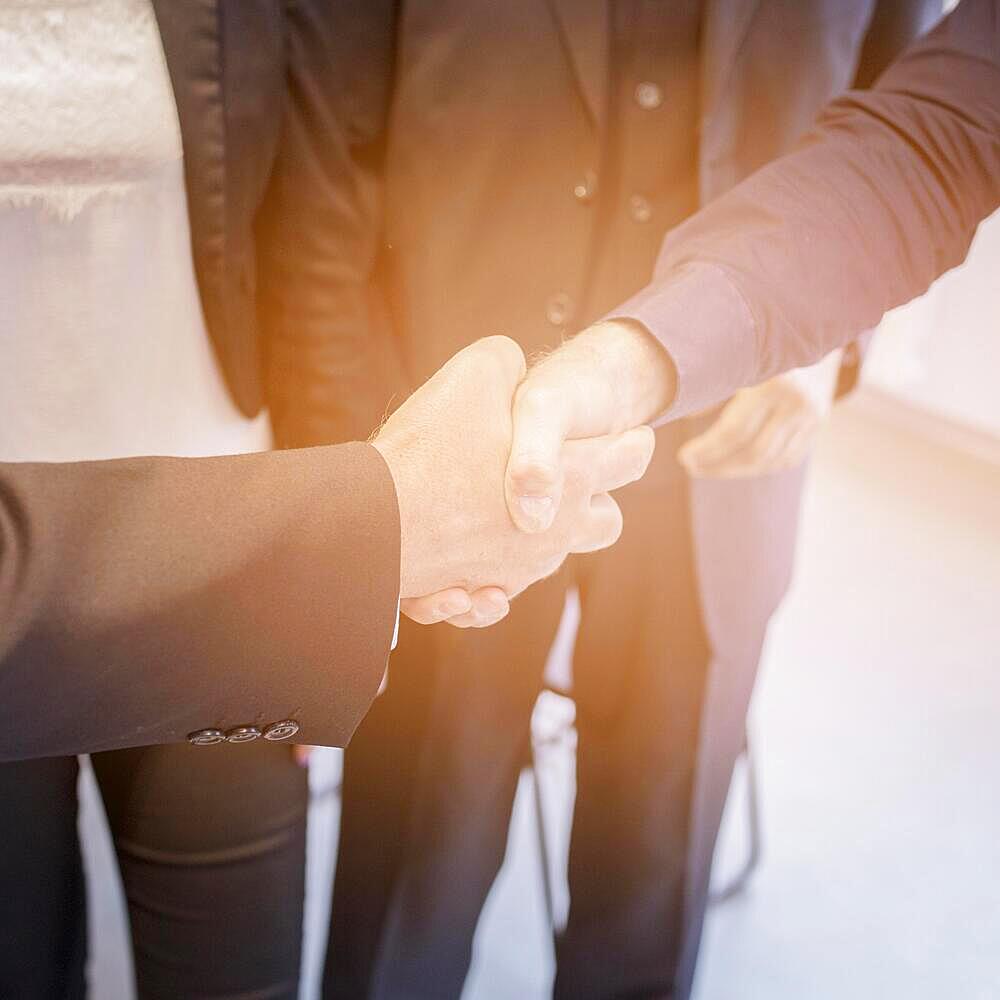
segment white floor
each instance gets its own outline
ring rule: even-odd
[[[1000,468],[980,464],[867,420],[849,405],[840,410],[821,444],[805,512],[798,579],[773,631],[754,711],[765,837],[764,862],[748,893],[713,910],[706,933],[695,1000],[996,1000],[1000,989]],[[541,1000],[552,976],[528,779],[523,779],[507,861],[480,923],[474,967],[463,1000]],[[97,1000],[127,1000],[128,968],[121,960],[121,910],[112,890],[108,858],[91,808],[85,822],[94,871],[95,953],[92,996]],[[326,903],[336,806],[327,799],[313,819],[305,1000],[313,1000]],[[557,750],[547,755],[542,775],[554,841],[563,842],[572,783],[572,758]],[[717,867],[723,875],[739,861],[742,845],[741,787],[736,786]],[[334,777],[339,761],[331,752],[312,775],[318,786]]]

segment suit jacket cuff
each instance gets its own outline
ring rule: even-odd
[[[327,550],[318,557],[329,559],[332,584],[325,592],[334,600],[326,615],[329,621],[327,637],[334,660],[324,671],[322,660],[313,665],[318,697],[302,710],[302,730],[296,741],[316,745],[345,746],[378,694],[398,631],[400,538],[398,503],[391,474],[380,452],[369,444],[354,443],[333,448],[309,449],[292,454],[312,455],[337,453],[340,467],[335,475],[338,488],[346,494],[347,506],[331,505]],[[353,466],[353,475],[344,465]]]

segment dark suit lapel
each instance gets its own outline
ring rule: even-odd
[[[225,242],[225,119],[224,115],[219,0],[153,0],[180,121],[185,163],[185,175],[194,257],[204,309],[211,325],[221,307]]]
[[[598,130],[604,128],[607,112],[610,32],[609,27],[609,0],[549,0],[576,80],[591,119]]]

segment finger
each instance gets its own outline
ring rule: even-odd
[[[767,422],[761,427],[756,436],[743,447],[712,467],[710,471],[702,474],[715,478],[739,478],[763,475],[779,471],[791,465],[785,450],[790,437],[800,425],[802,415],[797,411],[780,406],[775,408]]]
[[[500,373],[505,384],[512,394],[515,388],[525,376],[526,364],[523,350],[512,338],[500,335],[496,335],[479,339],[454,355],[441,370],[461,369],[463,379],[467,368],[471,368],[473,376],[481,379],[483,371],[493,367]]]
[[[516,393],[513,410],[513,436],[505,483],[505,492],[510,515],[516,526],[525,532],[539,532],[547,530],[553,522],[561,500],[563,484],[563,472],[560,455],[572,417],[571,387],[561,389],[543,375],[529,374]]]
[[[798,465],[809,457],[815,445],[818,429],[818,424],[804,423],[792,436],[786,449],[786,456],[789,466]]]
[[[730,461],[749,446],[774,410],[773,403],[750,406],[744,405],[738,396],[729,403],[709,429],[682,446],[678,453],[679,461],[694,475],[710,476],[717,473],[716,467]]]
[[[419,624],[426,625],[434,624],[468,612],[472,607],[472,600],[467,592],[459,588],[452,588],[423,597],[403,599],[400,603],[401,612]]]
[[[817,412],[811,408],[803,410],[799,408],[792,417],[774,429],[765,460],[769,471],[776,472],[792,468],[801,464],[808,456],[814,444],[820,425],[820,420]]]
[[[641,479],[648,467],[654,452],[656,440],[653,430],[646,425],[619,434],[576,440],[567,441],[563,447],[562,458],[566,474],[589,484],[591,494],[607,493]]]
[[[779,471],[788,468],[795,463],[789,449],[790,442],[801,427],[803,422],[800,414],[795,414],[790,416],[786,414],[784,419],[771,421],[758,449],[757,464],[762,473]]]
[[[467,613],[449,618],[449,624],[459,628],[483,628],[495,624],[507,615],[510,607],[508,597],[502,589],[494,587],[487,587],[471,593],[471,608]]]
[[[751,446],[754,440],[773,411],[773,404],[746,407],[733,400],[711,428],[682,447],[680,457],[683,464],[697,474],[710,475],[716,467],[723,465]]]
[[[594,496],[591,500],[590,507],[570,551],[576,553],[591,552],[606,548],[614,544],[620,536],[623,528],[623,518],[619,505],[609,494],[603,493]]]

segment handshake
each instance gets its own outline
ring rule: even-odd
[[[445,621],[462,628],[492,625],[507,614],[510,600],[531,584],[555,572],[569,554],[594,551],[613,545],[622,531],[622,514],[610,492],[642,477],[653,455],[654,435],[647,423],[668,407],[674,391],[674,369],[667,353],[645,330],[633,324],[610,322],[590,327],[528,370],[523,352],[513,340],[500,336],[480,340],[455,355],[390,417],[373,441],[389,467],[396,488],[401,524],[401,610],[423,625]]]

